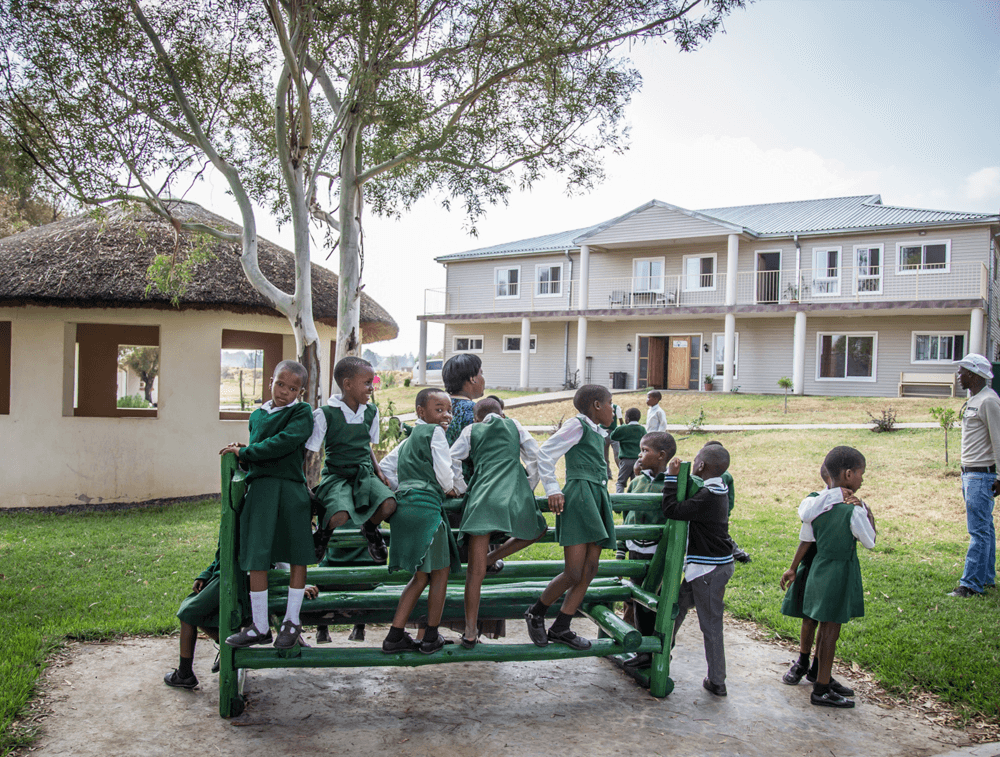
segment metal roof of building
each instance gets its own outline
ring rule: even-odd
[[[715,219],[723,223],[744,228],[746,233],[759,237],[869,229],[884,227],[901,227],[923,225],[1000,221],[1000,216],[993,214],[917,209],[883,205],[880,195],[868,195],[717,208],[693,211],[706,220]],[[437,257],[437,262],[579,249],[573,240],[584,237],[597,230],[612,227],[621,220],[652,205],[674,207],[655,200],[646,205],[616,218],[585,228],[555,233]]]

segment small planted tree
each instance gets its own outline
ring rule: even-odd
[[[793,388],[793,383],[791,379],[787,377],[782,377],[777,382],[778,386],[784,390],[784,413],[787,414],[787,398],[789,389]]]
[[[949,461],[948,446],[949,430],[957,424],[958,420],[958,416],[955,410],[951,408],[935,407],[929,410],[930,414],[937,420],[944,431],[945,435],[945,464],[948,465]]]

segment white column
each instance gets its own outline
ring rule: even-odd
[[[724,362],[723,391],[728,392],[732,390],[734,382],[735,350],[735,315],[732,313],[727,313],[725,317],[724,352]]]
[[[806,331],[807,317],[804,311],[795,312],[793,335],[793,373],[792,378],[794,395],[804,395],[805,357]]]
[[[577,379],[581,386],[585,380],[587,349],[587,318],[582,316],[578,318],[577,335],[577,358],[576,363],[578,372]]]
[[[580,253],[579,298],[579,309],[584,310],[589,309],[589,274],[590,254],[589,245],[581,245]],[[584,333],[587,326],[584,325]]]
[[[737,300],[737,296],[739,245],[739,236],[731,233],[728,237],[727,269],[726,286],[725,305],[730,306],[735,305]]]
[[[425,382],[426,374],[427,342],[427,320],[419,320],[419,343],[417,359],[415,370],[415,383],[422,386]]]
[[[521,322],[520,357],[520,377],[519,388],[523,390],[528,389],[529,373],[530,339],[530,335],[531,323],[529,318],[525,317]]]
[[[973,308],[971,313],[970,322],[969,339],[968,352],[982,354],[983,346],[984,310],[981,308]]]

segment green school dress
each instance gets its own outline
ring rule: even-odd
[[[802,605],[805,589],[811,566],[816,554],[816,547],[814,542],[807,550],[797,568],[794,582],[787,590],[781,606],[781,613],[786,616],[800,618],[806,617],[802,610]],[[807,497],[815,497],[819,496],[818,492],[811,492]]]
[[[268,570],[274,562],[287,562],[293,565],[308,565],[315,561],[312,543],[310,499],[303,472],[304,444],[312,433],[313,421],[311,408],[307,403],[298,402],[272,413],[262,408],[255,410],[249,420],[250,444],[240,450],[239,459],[242,466],[248,467],[246,497],[240,516],[240,568],[245,571]]]
[[[206,581],[201,591],[197,593],[191,592],[182,602],[176,615],[183,622],[196,627],[205,628],[217,628],[219,624],[220,586],[220,553],[218,548],[213,563],[197,576],[197,580]],[[244,616],[248,615],[246,604],[243,600],[244,591],[237,592],[241,598],[240,608],[243,612]]]
[[[642,438],[646,433],[645,427],[641,424],[627,423],[629,424],[620,425],[612,430],[610,436],[611,440],[620,444],[620,458],[634,460],[638,458],[640,453],[640,443]]]
[[[377,414],[377,407],[369,402],[364,413],[362,424],[348,424],[341,408],[327,405],[321,408],[327,423],[327,428],[324,440],[325,452],[325,463],[320,484],[316,488],[316,494],[323,503],[325,509],[324,526],[335,513],[346,511],[355,525],[361,525],[372,517],[381,503],[393,497],[393,493],[375,474],[371,461],[370,430]]]
[[[851,519],[855,506],[847,503],[840,503],[811,522],[816,540],[816,555],[810,568],[802,602],[802,612],[808,617],[820,622],[846,623],[853,617],[864,617],[864,598],[861,573],[856,547],[857,541],[851,530]]]
[[[536,505],[531,487],[520,460],[520,438],[517,426],[513,420],[492,416],[485,421],[474,425],[471,430],[469,456],[473,464],[473,474],[471,478],[459,529],[462,534],[483,535],[498,531],[519,539],[534,539],[547,528],[546,521]]]
[[[400,448],[397,469],[399,484],[396,491],[397,509],[392,519],[388,568],[390,572],[401,570],[411,573],[432,571],[447,567],[454,571],[462,569],[457,545],[442,508],[444,494],[434,472],[431,439],[437,426],[428,423],[415,426]]]
[[[613,513],[607,488],[606,465],[604,458],[604,438],[581,418],[574,418],[583,428],[583,438],[566,452],[566,484],[563,488],[565,507],[563,513],[556,516],[556,536],[561,547],[585,543],[597,543],[603,549],[615,549],[615,535]]]

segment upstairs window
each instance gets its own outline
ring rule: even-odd
[[[664,258],[640,258],[633,261],[633,292],[651,292],[664,293]]]
[[[520,353],[521,347],[521,335],[504,335],[503,340],[503,353]],[[530,335],[529,350],[532,354],[536,353],[537,340],[535,335]]]
[[[540,265],[536,266],[536,280],[537,284],[536,293],[537,296],[558,296],[562,294],[562,278],[563,267],[561,263],[554,265]]]
[[[495,268],[495,286],[496,298],[500,299],[505,298],[519,298],[520,266]]]
[[[949,332],[912,332],[911,363],[930,364],[950,364],[961,359],[965,354],[966,333]]]
[[[867,294],[880,294],[882,290],[882,270],[883,250],[881,245],[855,247],[855,262],[857,273],[857,292]]]
[[[931,271],[948,272],[950,264],[950,240],[935,240],[931,241],[905,242],[898,243],[898,273],[911,273],[923,271]]]
[[[480,335],[473,336],[465,335],[457,335],[453,337],[453,353],[482,353],[484,338]]]
[[[716,286],[715,282],[716,254],[701,256],[685,256],[683,259],[685,291],[704,290],[714,290]]]
[[[812,294],[822,296],[832,296],[840,294],[841,247],[832,247],[830,248],[814,248],[813,252],[814,260],[814,274],[812,284]]]
[[[2,321],[0,325],[0,415],[8,415],[10,411],[11,377],[12,321]]]

